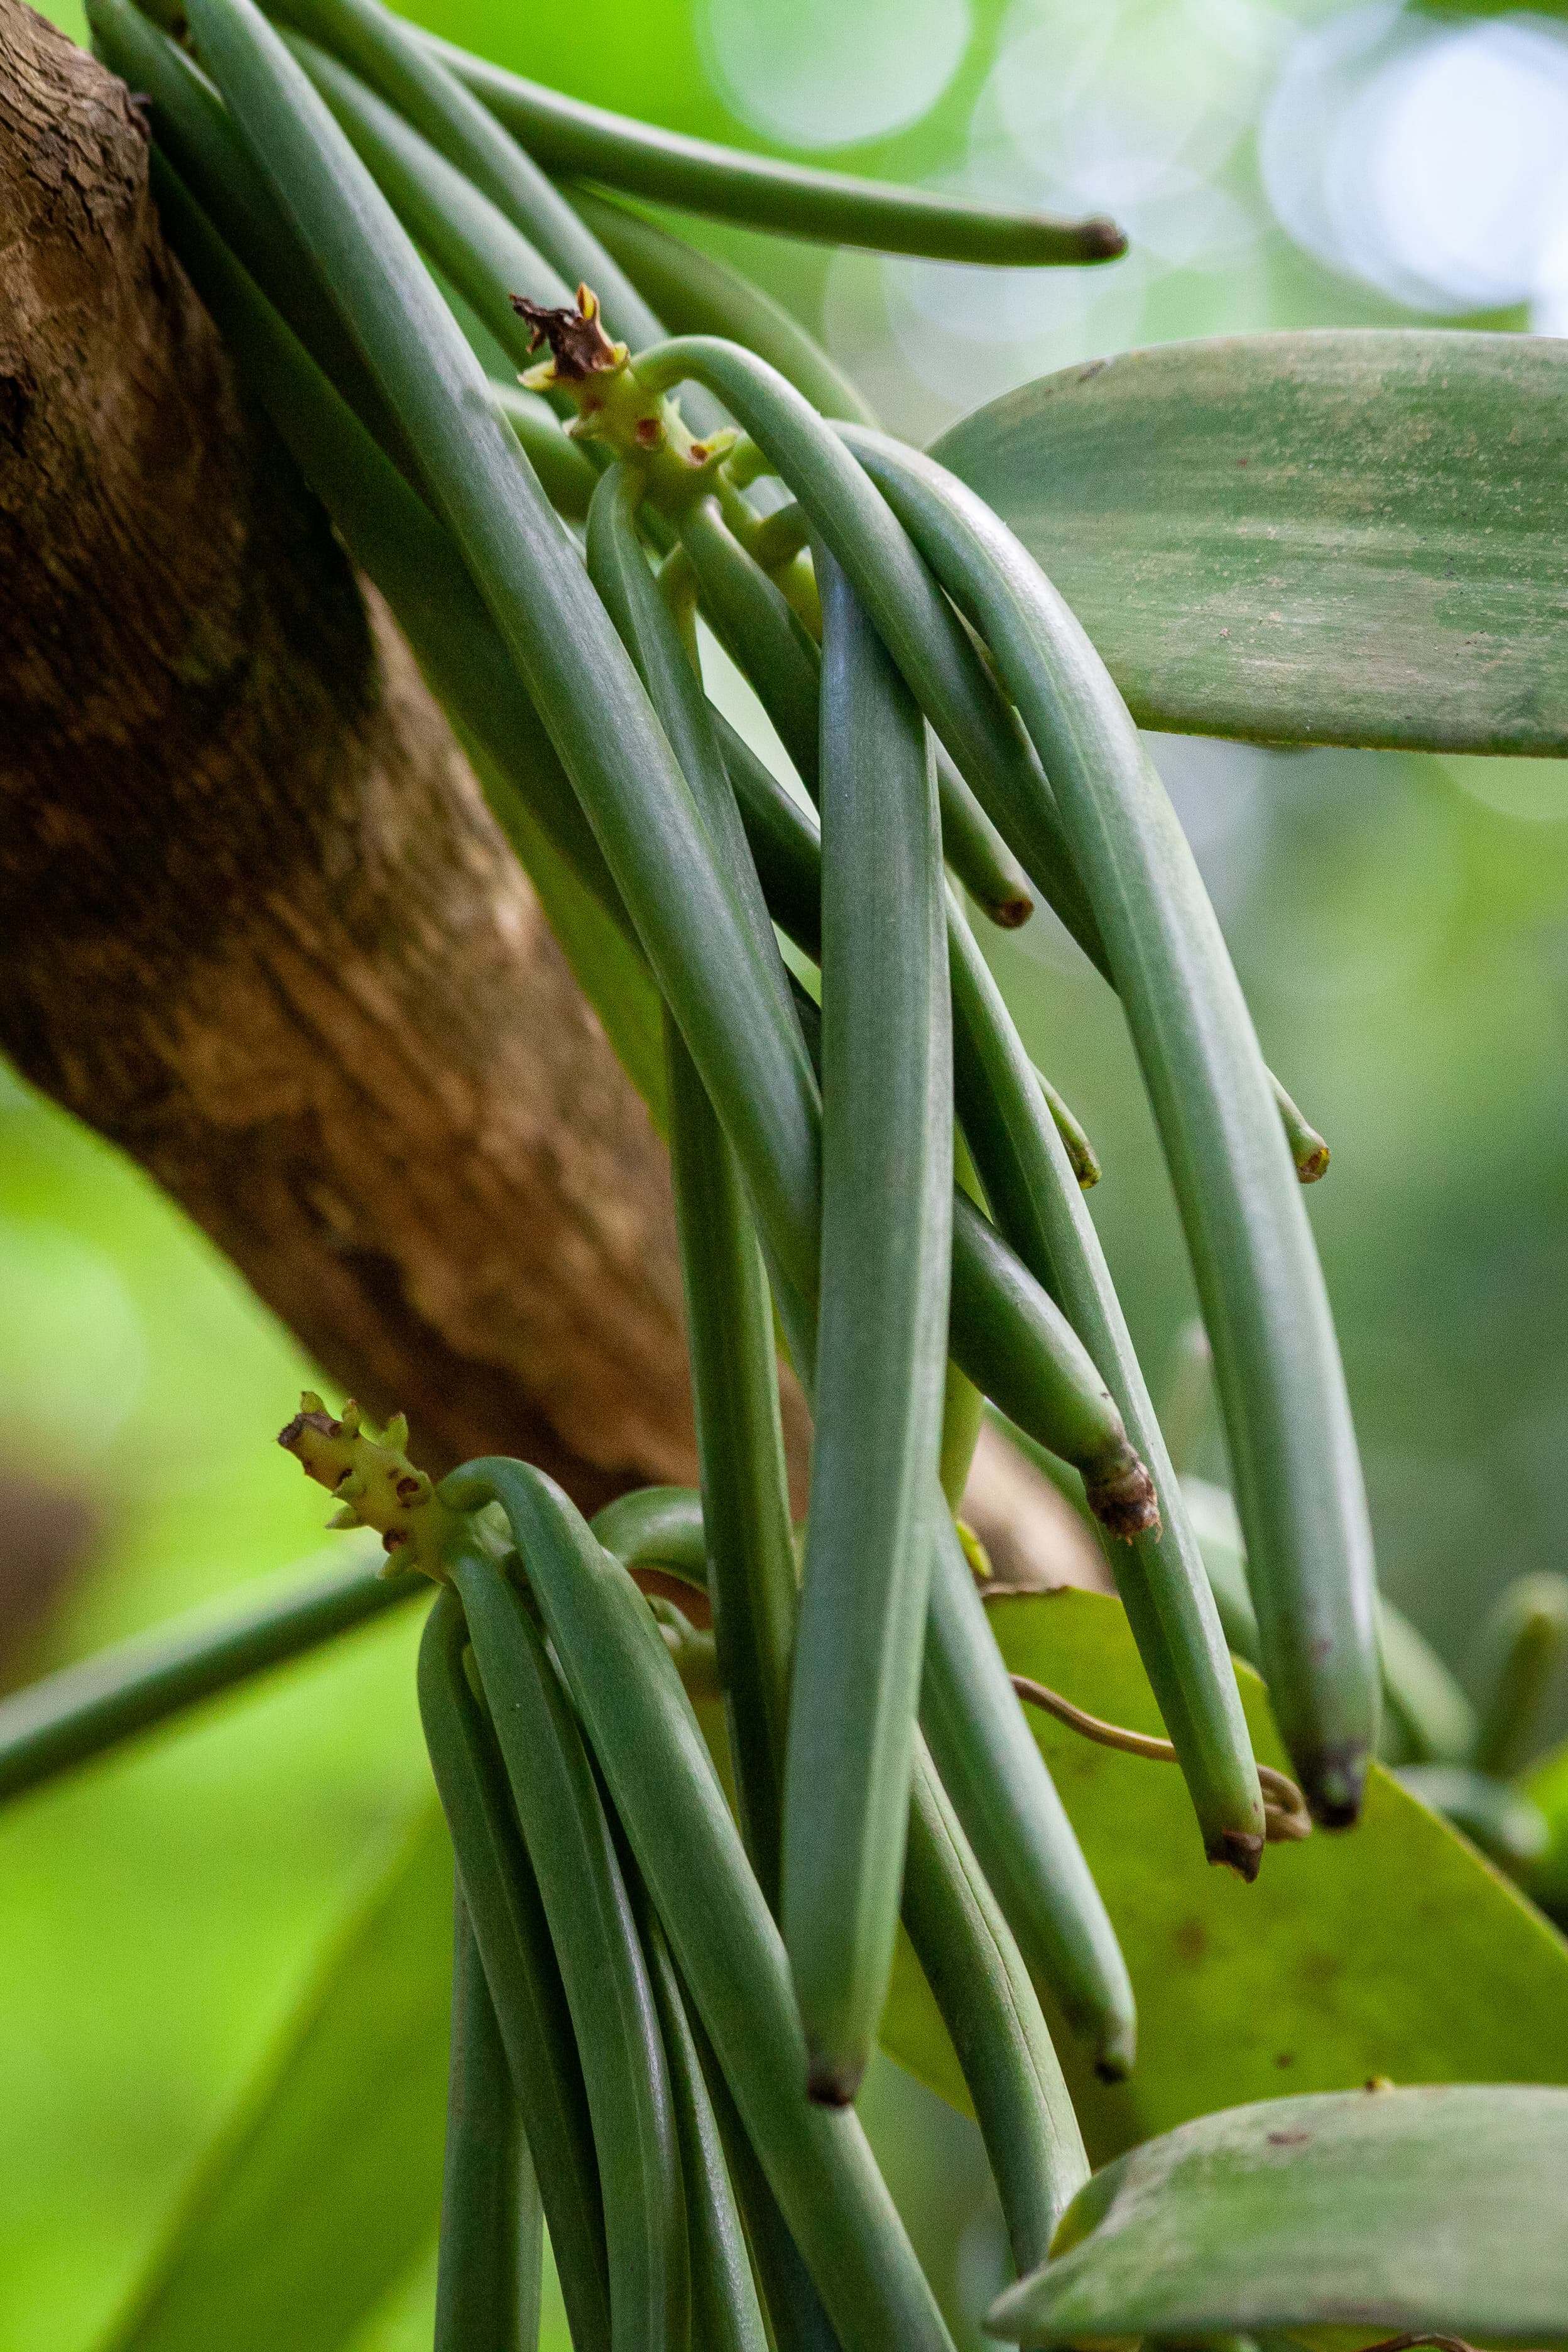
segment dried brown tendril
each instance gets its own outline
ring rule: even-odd
[[[1110,1724],[1082,1710],[1061,1695],[1028,1676],[1013,1675],[1013,1686],[1022,1700],[1038,1706],[1084,1738],[1120,1752],[1158,1761],[1176,1761],[1176,1750],[1169,1739]],[[1266,1841],[1272,1843],[1300,1841],[1310,1834],[1311,1821],[1300,1790],[1285,1774],[1261,1764],[1257,1768],[1264,1803]],[[1401,2350],[1408,2343],[1456,2344],[1458,2339],[1412,2338],[1398,2340]],[[1393,2352],[1393,2347],[1378,2347],[1373,2352]]]

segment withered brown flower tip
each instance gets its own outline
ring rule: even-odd
[[[556,373],[563,381],[579,382],[619,365],[620,351],[603,330],[597,299],[586,286],[579,286],[576,307],[552,307],[536,304],[526,297],[514,295],[510,298],[514,310],[532,329],[531,350],[548,342]]]

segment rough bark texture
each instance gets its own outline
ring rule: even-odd
[[[145,131],[123,88],[16,0],[0,4],[0,1044],[36,1085],[126,1149],[211,1234],[326,1370],[375,1413],[405,1409],[429,1468],[484,1451],[521,1452],[548,1467],[588,1507],[631,1483],[695,1475],[675,1240],[664,1155],[390,618],[362,594],[329,528],[268,429],[240,402],[217,337],[162,240],[147,191]],[[994,1550],[1089,1579],[1098,1558],[1041,1480],[1020,1491],[1005,1449],[985,1449],[971,1507]],[[805,1430],[796,1398],[788,1416],[797,1470]],[[1014,1482],[988,1509],[987,1476]]]

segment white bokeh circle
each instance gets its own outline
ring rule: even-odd
[[[1332,268],[1363,278],[1410,308],[1457,315],[1530,302],[1537,323],[1558,330],[1568,285],[1568,37],[1544,19],[1500,17],[1453,26],[1381,5],[1353,10],[1302,35],[1287,59],[1259,125],[1259,156],[1265,185],[1277,216],[1296,241]]]
[[[963,58],[972,32],[970,0],[707,0],[699,16],[710,72],[736,116],[767,136],[793,147],[825,150],[884,136],[922,118],[942,96]]]

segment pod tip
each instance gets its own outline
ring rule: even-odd
[[[1028,922],[1035,910],[1035,900],[1028,892],[1020,889],[1013,891],[1005,897],[989,899],[984,903],[984,911],[994,925],[1005,929],[1019,929]]]
[[[1294,1153],[1295,1164],[1299,1181],[1304,1185],[1317,1182],[1328,1172],[1331,1157],[1329,1146],[1323,1139],[1309,1131],[1297,1146]]]
[[[1330,1831],[1352,1827],[1360,1817],[1369,1763],[1367,1749],[1360,1745],[1329,1748],[1310,1756],[1295,1758],[1308,1807],[1315,1822]]]
[[[1136,2023],[1130,2018],[1111,2021],[1095,2055],[1094,2069],[1098,2080],[1109,2085],[1127,2080],[1132,2072],[1136,2052]]]
[[[832,2108],[844,2108],[852,2105],[864,2072],[864,2063],[846,2057],[834,2059],[814,2051],[809,2053],[807,2085],[808,2095],[813,2104]]]
[[[1230,1868],[1247,1885],[1254,1883],[1260,1869],[1265,1842],[1264,1837],[1257,1833],[1228,1829],[1221,1832],[1215,1843],[1207,1849],[1209,1862]]]
[[[1110,218],[1095,217],[1083,222],[1080,232],[1084,259],[1092,261],[1108,260],[1122,257],[1130,247],[1127,233]]]
[[[1138,1455],[1129,1447],[1105,1475],[1086,1481],[1086,1496],[1092,1512],[1111,1536],[1129,1542],[1143,1533],[1160,1534],[1162,1524],[1156,1491],[1152,1477]]]

